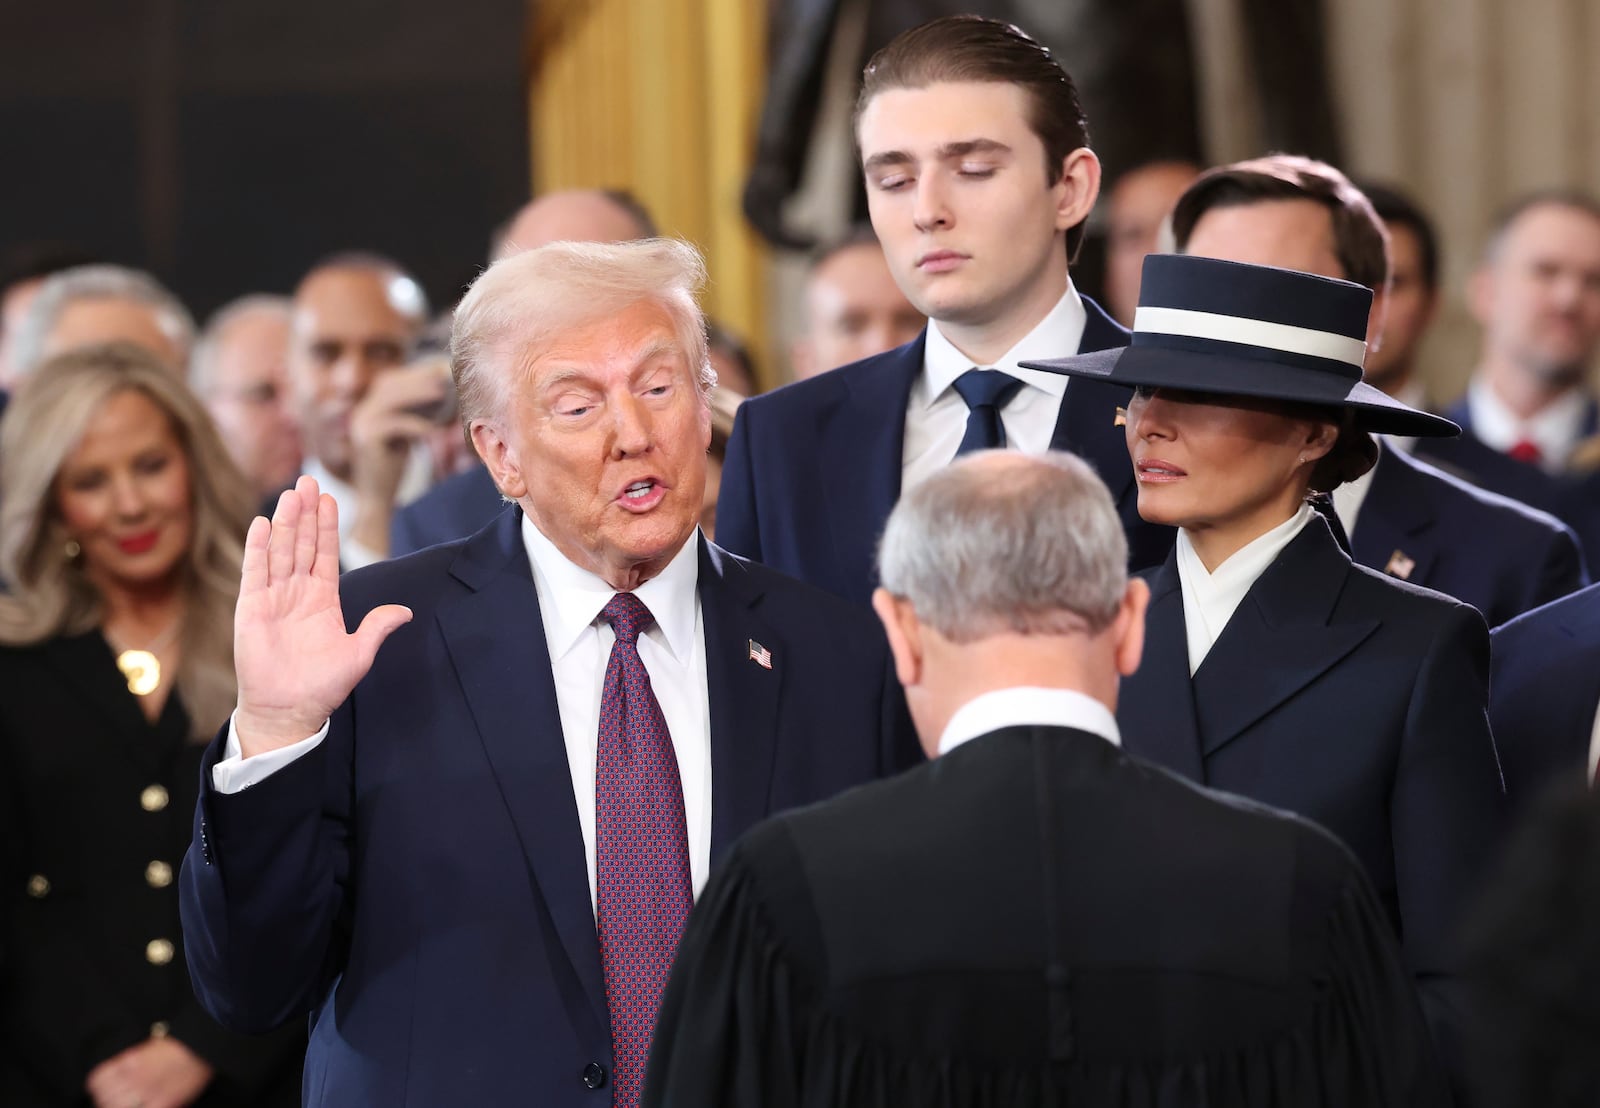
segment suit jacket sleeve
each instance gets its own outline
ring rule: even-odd
[[[1456,1075],[1463,1071],[1457,1045],[1471,1006],[1470,995],[1459,975],[1453,936],[1500,839],[1505,816],[1504,784],[1487,716],[1489,658],[1487,628],[1478,612],[1464,604],[1452,608],[1417,672],[1391,804],[1392,834],[1401,917],[1405,922],[1404,948],[1409,967],[1422,989],[1424,1007],[1447,1070]]]
[[[758,562],[763,561],[755,494],[749,408],[749,403],[741,406],[730,438],[723,466],[718,500],[715,541],[720,547]]]
[[[1523,610],[1529,610],[1572,593],[1590,583],[1584,562],[1583,554],[1576,536],[1570,528],[1563,526],[1552,538],[1546,550],[1535,585],[1535,590]]]
[[[195,836],[182,872],[181,909],[190,972],[200,1004],[225,1028],[243,1033],[264,1033],[310,1011],[320,1000],[344,956],[338,936],[344,932],[350,891],[352,710],[348,702],[334,715],[326,741],[263,781],[235,794],[220,794],[211,787],[210,770],[220,755],[226,733],[215,739],[203,763]]]

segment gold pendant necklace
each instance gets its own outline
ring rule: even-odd
[[[148,696],[161,686],[162,678],[162,665],[157,653],[171,643],[176,636],[181,625],[181,617],[174,620],[170,627],[143,649],[120,649],[116,657],[116,664],[126,681],[129,691],[140,697]],[[121,646],[107,630],[106,635],[115,649]]]
[[[129,690],[137,696],[146,696],[158,688],[161,681],[161,664],[156,655],[148,650],[130,649],[119,652],[116,659],[117,666],[126,679]]]

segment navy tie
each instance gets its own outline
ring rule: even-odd
[[[978,450],[1001,448],[1006,445],[1006,436],[999,412],[1022,386],[1023,382],[1001,371],[972,369],[964,373],[954,381],[953,387],[970,408],[965,434],[956,453],[957,457]]]
[[[683,792],[672,740],[637,647],[638,636],[655,621],[645,605],[630,593],[617,593],[599,615],[614,628],[615,640],[603,682],[596,765],[597,925],[612,1032],[615,1108],[637,1107],[657,1009],[678,942],[693,902]]]

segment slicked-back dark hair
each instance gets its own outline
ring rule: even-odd
[[[1014,84],[1024,92],[1028,104],[1027,124],[1044,146],[1046,180],[1051,186],[1061,179],[1065,158],[1075,150],[1089,146],[1088,125],[1075,84],[1047,49],[1014,25],[975,15],[958,15],[938,19],[902,33],[872,56],[865,69],[854,116],[857,137],[862,112],[879,93],[892,89],[923,88],[936,83],[977,82]],[[1082,223],[1067,230],[1066,243],[1068,260],[1074,259],[1085,232]]]
[[[1391,185],[1373,182],[1360,182],[1358,186],[1367,197],[1380,218],[1390,227],[1399,226],[1410,231],[1418,242],[1420,275],[1425,287],[1432,291],[1439,287],[1440,256],[1438,234],[1431,220],[1411,195]]]
[[[1347,279],[1379,292],[1385,290],[1390,268],[1387,231],[1367,197],[1339,170],[1324,162],[1297,155],[1275,154],[1217,167],[1202,174],[1183,193],[1174,207],[1171,223],[1178,252],[1186,251],[1189,239],[1203,215],[1210,210],[1283,200],[1309,200],[1330,212],[1337,256]]]

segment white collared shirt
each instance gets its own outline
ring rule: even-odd
[[[638,640],[637,646],[673,740],[683,791],[692,886],[697,897],[709,873],[711,814],[711,761],[709,698],[706,677],[704,627],[698,591],[698,530],[660,574],[633,591],[657,620]],[[595,575],[571,563],[524,517],[523,538],[534,577],[583,841],[592,902],[596,891],[595,772],[601,692],[615,633],[597,616],[616,591]],[[224,794],[239,792],[314,749],[328,734],[328,725],[299,743],[244,760],[231,720],[223,757],[212,767],[213,788]]]
[[[953,387],[957,377],[974,368],[1000,370],[1022,381],[1023,386],[1000,411],[1008,445],[1032,456],[1048,451],[1069,381],[1061,374],[1019,368],[1018,362],[1060,357],[1078,353],[1087,319],[1086,310],[1069,279],[1067,291],[1041,322],[992,365],[978,366],[951,343],[934,320],[928,321],[922,371],[912,385],[906,416],[902,468],[902,491],[907,491],[951,462],[964,436],[970,409]]]
[[[1542,456],[1541,466],[1549,472],[1558,473],[1565,468],[1568,458],[1582,436],[1584,422],[1588,411],[1589,397],[1582,387],[1574,387],[1553,401],[1529,419],[1523,420],[1504,405],[1487,383],[1478,375],[1469,384],[1467,400],[1473,434],[1488,446],[1503,453],[1508,452],[1519,442],[1528,441],[1537,446]]]
[[[1303,504],[1294,515],[1239,549],[1212,572],[1208,572],[1191,544],[1186,531],[1180,529],[1176,541],[1176,558],[1182,591],[1191,677],[1197,671],[1254,583],[1317,514],[1309,504]]]
[[[1600,767],[1600,709],[1598,709],[1592,728],[1587,760],[1586,777],[1586,783],[1593,785],[1597,768]]]
[[[319,489],[332,497],[338,509],[341,569],[346,570],[357,569],[384,560],[386,556],[352,539],[351,533],[357,518],[359,496],[354,486],[334,476],[318,459],[308,458],[303,463],[302,472],[318,481]],[[426,446],[419,444],[409,455],[396,496],[395,507],[402,507],[428,490],[431,480],[431,465]]]
[[[1099,736],[1120,747],[1120,733],[1114,715],[1106,705],[1083,693],[1068,689],[1021,686],[981,694],[960,707],[949,720],[939,740],[938,753],[943,756],[962,744],[1002,728],[1025,726],[1055,726],[1079,729]]]

